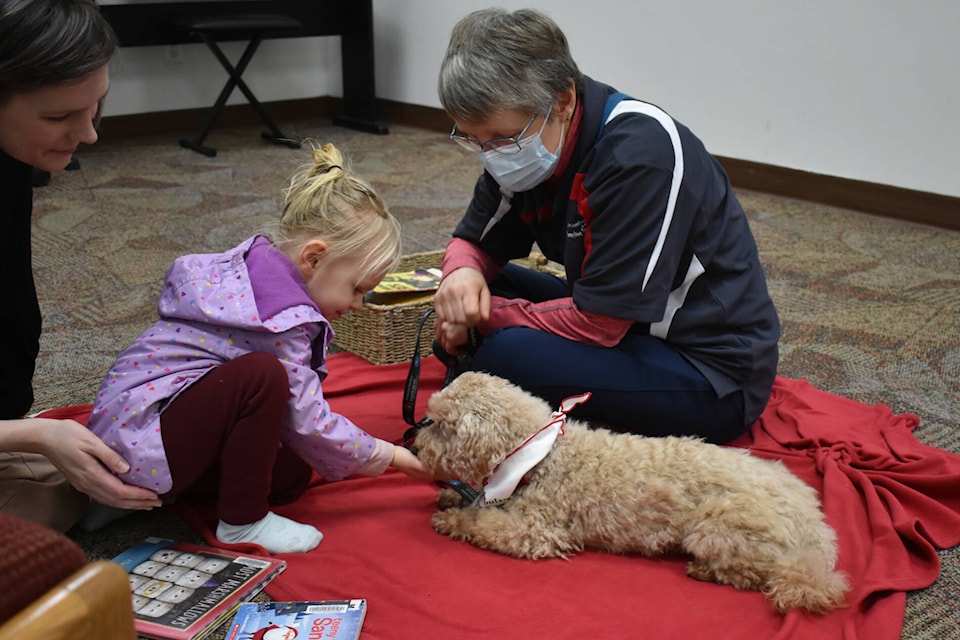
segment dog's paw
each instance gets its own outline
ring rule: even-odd
[[[434,530],[439,533],[448,536],[456,538],[464,538],[458,525],[460,521],[460,509],[451,508],[451,509],[434,513],[431,519],[431,524]]]
[[[692,561],[687,564],[686,572],[689,577],[704,582],[716,582],[717,580],[713,570],[709,565],[701,562]]]
[[[463,506],[463,499],[459,493],[453,489],[449,488],[441,490],[437,495],[437,505],[440,510],[445,510]]]

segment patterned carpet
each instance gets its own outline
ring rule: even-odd
[[[90,402],[113,357],[153,319],[158,288],[168,263],[179,254],[227,249],[275,218],[286,178],[306,155],[261,141],[255,127],[217,130],[207,141],[220,152],[212,159],[178,147],[175,136],[100,144],[79,153],[80,170],[56,174],[49,186],[36,190],[34,261],[45,321],[41,358],[36,378],[38,408]],[[783,325],[781,376],[806,379],[819,388],[871,404],[878,402],[922,418],[916,437],[925,443],[960,454],[960,233],[750,192],[739,193],[751,221]],[[394,125],[385,137],[330,126],[326,121],[284,124],[291,136],[335,142],[374,185],[403,224],[406,254],[442,248],[467,201],[479,168],[475,160],[437,133]],[[960,549],[941,551],[942,573],[936,585],[908,596],[903,639],[960,639]],[[169,513],[159,512],[130,516],[93,535],[78,530],[71,534],[92,557],[110,557],[146,534],[190,539],[193,535]]]

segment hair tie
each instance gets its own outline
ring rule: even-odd
[[[323,172],[326,173],[336,168],[337,169],[343,170],[342,166],[338,165],[331,165]]]

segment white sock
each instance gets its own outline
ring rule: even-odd
[[[296,522],[269,511],[266,516],[260,520],[249,524],[233,525],[220,521],[215,535],[219,541],[226,543],[240,543],[245,542],[258,544],[271,553],[300,553],[309,551],[317,547],[323,538],[323,534],[313,526]]]

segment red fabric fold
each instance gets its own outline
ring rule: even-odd
[[[827,519],[837,532],[840,545],[839,568],[848,573],[853,586],[848,607],[821,617],[795,611],[780,617],[760,594],[686,578],[684,557],[650,559],[586,552],[567,560],[529,561],[512,559],[440,536],[429,527],[437,488],[391,471],[379,478],[354,478],[331,484],[318,478],[298,502],[275,509],[282,515],[318,526],[326,536],[318,549],[306,554],[287,554],[288,568],[266,590],[279,600],[360,597],[370,600],[363,636],[367,639],[532,637],[537,638],[716,638],[720,628],[723,638],[899,640],[907,591],[930,586],[939,574],[938,550],[960,544],[960,456],[919,443],[913,435],[919,419],[910,414],[896,415],[883,405],[869,406],[816,389],[804,381],[777,378],[770,405],[749,433],[730,446],[749,447],[754,455],[783,461],[790,470],[821,493]],[[373,366],[348,353],[330,358],[325,394],[333,407],[375,435],[393,441],[406,430],[399,413],[407,365]],[[212,545],[216,519],[210,508],[180,504],[177,512]],[[424,415],[426,398],[441,385],[443,370],[434,357],[424,360],[416,415]],[[230,546],[263,553],[251,544]]]
[[[913,435],[919,419],[911,414],[894,415],[886,405],[870,406],[819,390],[804,381],[778,378],[768,407],[749,433],[732,445],[748,447],[754,455],[783,461],[793,472],[820,491],[828,521],[837,531],[840,544],[839,567],[850,576],[853,587],[847,609],[826,617],[833,622],[831,635],[782,637],[893,638],[900,638],[906,591],[925,588],[935,581],[941,569],[937,550],[960,544],[960,456],[920,443]]]

